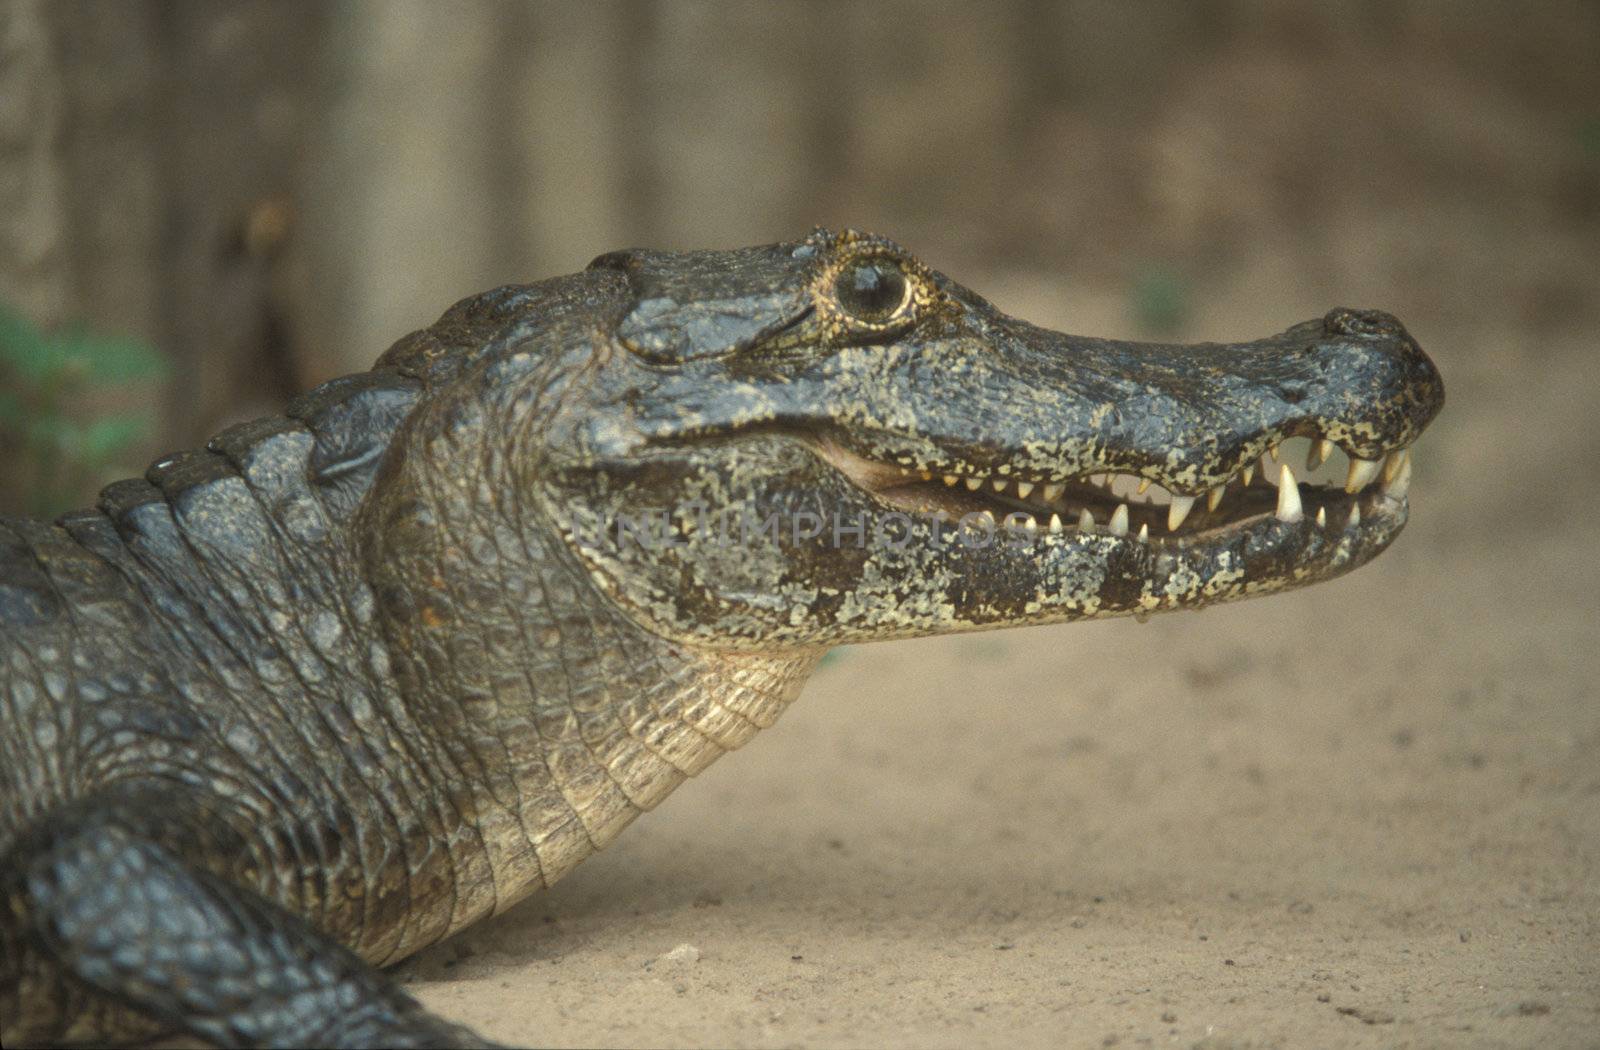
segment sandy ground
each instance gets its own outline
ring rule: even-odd
[[[1082,624],[855,648],[828,663],[780,725],[701,776],[554,890],[407,963],[399,973],[430,1006],[511,1044],[713,1046],[1600,1047],[1600,567],[1600,526],[1588,487],[1600,455],[1592,337],[1409,320],[1446,373],[1450,404],[1420,446],[1411,526],[1393,550],[1359,573],[1327,586],[1196,615]],[[1214,335],[1256,334],[1295,321],[1238,307]],[[1115,318],[1079,313],[1076,330],[1111,331]]]

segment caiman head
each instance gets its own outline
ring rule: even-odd
[[[613,252],[590,265],[626,288],[541,428],[538,479],[545,509],[597,584],[651,630],[688,643],[733,648],[812,646],[1205,606],[1328,579],[1368,561],[1392,541],[1407,521],[1411,445],[1443,404],[1441,376],[1398,320],[1385,313],[1344,308],[1251,343],[1164,345],[1065,335],[1014,319],[879,236],[819,231],[802,241],[726,252]],[[1327,484],[1311,483],[1303,471],[1327,459],[1344,468]],[[1297,436],[1310,442],[1293,463],[1279,446]]]

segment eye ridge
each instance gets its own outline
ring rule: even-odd
[[[844,267],[835,279],[833,292],[835,298],[846,313],[858,320],[870,324],[883,324],[898,316],[911,300],[911,282],[901,266],[891,259],[879,257],[858,260]]]

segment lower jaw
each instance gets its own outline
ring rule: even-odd
[[[1307,503],[1312,516],[1285,522],[1269,512],[1233,522],[1224,527],[1166,537],[1112,534],[1101,526],[1090,532],[1065,527],[1053,533],[1047,525],[1009,529],[998,519],[987,541],[969,538],[964,547],[958,525],[950,524],[951,555],[940,567],[955,577],[966,600],[947,604],[947,617],[908,634],[990,629],[1127,615],[1143,618],[1156,612],[1192,609],[1288,590],[1337,577],[1368,562],[1388,546],[1403,528],[1409,511],[1408,502],[1372,490],[1326,503],[1323,523],[1317,523],[1315,504]],[[1351,522],[1350,507],[1358,510],[1358,520]]]
[[[1208,605],[1278,592],[1332,579],[1369,562],[1390,545],[1408,520],[1409,503],[1375,491],[1345,498],[1339,506],[1328,505],[1322,524],[1313,515],[1286,522],[1268,513],[1203,534],[1160,543],[1140,541],[1137,537],[1121,537],[1124,570],[1101,587],[1101,615],[1133,614],[1143,616],[1154,612],[1201,608]],[[1360,516],[1352,521],[1349,508],[1357,508]]]

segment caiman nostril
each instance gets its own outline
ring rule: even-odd
[[[1403,332],[1403,327],[1393,315],[1377,310],[1361,310],[1343,307],[1332,309],[1324,318],[1324,327],[1327,334],[1338,335],[1346,334],[1372,336],[1397,335]]]

